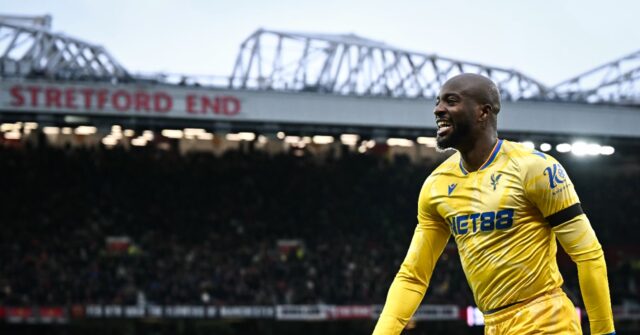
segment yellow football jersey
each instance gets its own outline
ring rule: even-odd
[[[556,263],[556,241],[550,225],[545,218],[580,201],[571,182],[558,162],[552,157],[506,140],[498,140],[489,158],[478,171],[470,172],[465,171],[459,152],[453,155],[433,172],[423,185],[419,201],[419,225],[446,225],[457,244],[463,268],[477,304],[481,310],[486,311],[521,301],[561,286],[563,281]]]
[[[605,334],[613,332],[614,328],[609,297],[606,266],[602,249],[587,218],[582,212],[578,197],[570,180],[559,163],[553,157],[505,140],[498,140],[488,159],[476,172],[465,171],[459,152],[453,155],[432,172],[423,184],[418,201],[418,222],[407,254],[389,290],[386,302],[373,334],[399,334],[415,311],[427,289],[436,263],[451,236],[455,239],[464,271],[478,307],[487,314],[517,303],[523,303],[559,288],[563,282],[556,261],[556,237],[577,266],[582,296],[589,317],[592,334]]]

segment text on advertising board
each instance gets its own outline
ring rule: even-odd
[[[231,116],[240,113],[241,107],[240,99],[232,95],[221,95],[213,96],[198,94],[188,93],[181,99],[177,99],[172,95],[163,91],[130,90],[118,89],[113,90],[107,89],[64,87],[30,85],[26,86],[14,85],[9,90],[11,99],[10,106],[18,108],[58,109],[90,111],[101,111],[107,109],[112,109],[119,112],[150,112],[163,114],[171,112],[175,107],[189,114],[213,114]],[[177,101],[184,104],[184,106],[175,106]]]

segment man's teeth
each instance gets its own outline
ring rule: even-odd
[[[444,127],[448,127],[452,125],[447,121],[438,121],[437,124],[438,127],[440,128]]]

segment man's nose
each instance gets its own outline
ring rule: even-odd
[[[435,116],[439,116],[445,113],[446,113],[446,109],[444,107],[442,103],[438,103],[434,108],[434,110],[433,112]]]

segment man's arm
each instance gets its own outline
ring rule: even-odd
[[[374,335],[400,334],[420,303],[427,289],[435,265],[449,238],[450,233],[445,223],[429,210],[429,182],[426,182],[421,191],[418,207],[418,224],[416,228],[407,254],[389,290],[386,302],[374,331]]]
[[[614,334],[614,328],[609,293],[606,265],[601,247],[587,218],[583,213],[578,197],[571,181],[560,164],[550,156],[546,155],[541,156],[532,154],[526,161],[525,172],[525,187],[529,199],[533,201],[550,225],[562,247],[576,264],[578,269],[578,277],[584,303],[586,308],[592,334]]]
[[[614,332],[614,326],[610,300],[606,265],[603,252],[589,221],[585,215],[579,215],[553,228],[558,240],[566,252],[577,265],[580,288],[589,319],[591,334],[610,334]]]

